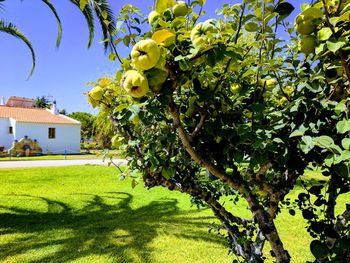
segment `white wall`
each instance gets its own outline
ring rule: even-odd
[[[27,136],[31,139],[36,139],[38,142],[44,153],[51,152],[55,154],[60,153],[64,153],[65,149],[69,153],[80,153],[80,125],[58,124],[49,124],[33,123],[17,122],[16,127],[15,139],[19,140],[25,136]],[[48,128],[56,128],[56,138],[52,139],[48,139]]]
[[[0,147],[4,146],[6,150],[7,149],[11,147],[14,140],[15,128],[15,121],[7,118],[0,118]],[[10,125],[11,126],[13,127],[13,134],[10,134],[8,133]]]

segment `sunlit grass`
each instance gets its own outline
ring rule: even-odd
[[[141,262],[232,262],[233,256],[227,254],[228,250],[224,240],[213,232],[207,233],[211,225],[215,221],[210,210],[191,207],[189,197],[185,195],[160,188],[146,190],[140,184],[133,190],[129,181],[119,181],[116,169],[100,166],[82,166],[78,167],[63,167],[20,169],[0,169],[0,219],[0,262]],[[300,214],[291,217],[286,210],[276,220],[284,243],[292,255],[292,262],[305,262],[312,259],[308,246],[310,241]],[[233,211],[238,215],[247,214],[245,202],[240,202],[239,207]],[[288,197],[295,198],[301,187],[297,187]],[[317,173],[311,175],[317,181]],[[344,197],[339,204],[344,205]]]

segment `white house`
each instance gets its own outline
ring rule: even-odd
[[[44,153],[52,152],[53,153],[80,153],[81,127],[80,122],[66,116],[59,114],[55,102],[51,110],[47,109],[29,108],[2,106],[0,104],[0,147],[11,148],[13,141],[18,140],[26,136],[32,140],[36,139],[38,142]]]

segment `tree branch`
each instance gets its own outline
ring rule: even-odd
[[[203,159],[193,148],[190,143],[190,138],[189,136],[182,126],[175,102],[171,101],[168,105],[168,109],[173,119],[173,122],[183,146],[194,162],[195,162],[199,165],[208,169],[214,176],[218,178],[225,183],[227,183],[234,189],[238,191],[243,195],[247,195],[247,191],[244,186],[242,182],[241,178],[235,178],[228,176],[225,172],[221,170],[213,164]]]

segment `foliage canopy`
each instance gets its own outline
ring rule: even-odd
[[[324,0],[302,5],[302,11],[291,26],[286,20],[295,7],[286,1],[257,1],[245,0],[240,4],[226,4],[217,11],[218,17],[200,22],[204,1],[190,1],[187,11],[180,14],[173,10],[183,1],[158,0],[147,21],[152,29],[144,32],[140,29],[139,9],[128,4],[121,11],[120,33],[125,33],[117,42],[133,46],[130,57],[123,59],[122,69],[118,71],[113,82],[104,88],[104,94],[100,100],[89,99],[93,106],[100,106],[109,113],[115,127],[117,141],[130,159],[128,175],[134,178],[134,185],[142,179],[146,187],[162,186],[191,195],[196,203],[209,205],[226,231],[231,251],[246,262],[260,262],[264,261],[263,248],[267,241],[277,262],[290,262],[290,257],[277,231],[275,220],[282,207],[287,207],[292,215],[298,207],[308,225],[308,230],[313,239],[309,247],[317,262],[346,262],[350,260],[349,237],[350,206],[336,208],[336,199],[350,191],[349,132],[350,53],[349,36],[350,1]],[[311,165],[321,170],[325,179],[309,186],[303,180],[304,170]],[[231,209],[239,199],[245,199],[252,218],[243,218]],[[294,186],[298,179],[305,188],[296,201],[284,198]],[[280,39],[277,33],[280,28],[291,36],[288,42]],[[155,42],[158,46],[157,52],[144,43],[147,38],[147,43]],[[160,53],[159,59],[154,64],[154,57]]]

